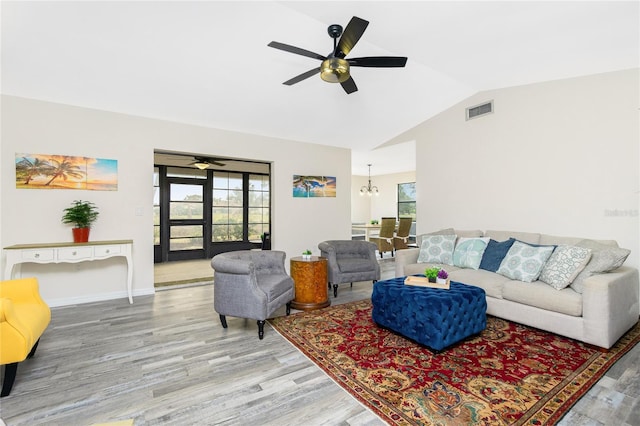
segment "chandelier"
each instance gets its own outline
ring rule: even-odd
[[[369,174],[368,185],[366,186],[362,186],[360,190],[360,194],[361,196],[367,194],[368,196],[372,196],[372,194],[379,195],[379,191],[377,187],[378,186],[372,186],[371,183],[371,176],[370,172],[371,164],[368,164],[369,170]]]

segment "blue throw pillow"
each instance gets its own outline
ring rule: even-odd
[[[513,237],[505,241],[499,242],[491,239],[488,244],[484,252],[479,268],[492,272],[496,272],[499,268],[502,261],[515,241],[516,241]]]

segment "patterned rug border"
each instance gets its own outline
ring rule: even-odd
[[[573,405],[589,391],[606,373],[610,368],[636,345],[640,342],[640,322],[637,322],[609,351],[568,338],[560,337],[569,341],[578,343],[594,351],[588,360],[536,403],[513,425],[534,424],[555,424],[570,410]],[[393,408],[391,403],[380,401],[379,396],[369,389],[363,387],[361,383],[340,372],[340,367],[318,353],[316,349],[288,329],[286,322],[288,318],[306,316],[315,316],[339,309],[363,309],[371,306],[371,299],[366,299],[332,306],[318,310],[296,313],[287,317],[279,317],[268,320],[274,330],[300,351],[352,397],[387,423],[395,425],[409,425],[416,424],[399,410]],[[553,334],[546,331],[518,324],[522,327],[544,333]]]

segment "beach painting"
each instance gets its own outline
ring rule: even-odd
[[[16,189],[60,189],[117,191],[118,180],[117,175],[117,160],[72,156],[44,154],[33,154],[15,153]]]
[[[326,176],[293,175],[293,197],[298,198],[336,197],[336,177]]]

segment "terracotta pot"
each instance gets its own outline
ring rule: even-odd
[[[79,243],[88,242],[90,228],[86,227],[87,228],[72,228],[74,243]]]

